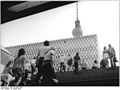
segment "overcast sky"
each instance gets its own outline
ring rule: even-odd
[[[76,14],[76,3],[72,3],[74,4],[71,4],[60,7],[50,10],[40,13],[29,16],[19,19],[6,23],[1,25],[1,44],[6,47],[7,46],[11,46],[23,44],[38,42],[41,42],[45,40],[54,40],[58,39],[69,38],[73,37],[72,34],[72,30],[73,30],[75,26]],[[83,30],[83,35],[86,35],[97,34],[98,38],[99,47],[101,50],[101,54],[104,46],[108,46],[108,44],[113,44],[111,45],[115,48],[117,55],[117,59],[119,56],[119,2],[117,1],[82,1],[80,2],[79,3],[79,18],[82,30]]]

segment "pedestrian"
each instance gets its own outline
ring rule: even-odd
[[[103,51],[103,61],[105,64],[104,63],[105,67],[107,67],[108,69],[109,65],[108,59],[110,59],[109,54],[109,52],[107,48],[105,47],[107,46],[104,46]]]
[[[72,71],[73,67],[72,68],[73,64],[73,61],[71,56],[69,55],[71,54],[68,54],[68,58],[67,63],[68,69],[67,67],[68,71]]]
[[[44,44],[44,45],[40,50],[39,48],[38,59],[39,57],[41,62],[42,61],[38,67],[38,72],[36,80],[39,84],[40,77],[42,77],[42,78],[41,82],[42,80],[41,85],[51,85],[56,83],[54,82],[58,82],[57,81],[55,73],[53,66],[53,62],[52,59],[53,61],[52,56],[54,55],[55,51],[55,49],[54,48],[49,46],[50,41],[49,43],[49,41],[45,41]]]
[[[109,55],[111,64],[111,68],[116,67],[116,61],[118,60],[115,59],[116,55],[114,48],[110,45],[112,44],[108,44],[108,48],[109,46],[108,51]]]
[[[22,78],[24,74],[24,68],[26,61],[25,55],[25,51],[22,47],[21,50],[20,48],[17,56],[14,60],[13,70],[12,70],[15,77],[15,85],[19,85],[22,80]]]
[[[78,72],[78,66],[79,68],[78,62],[80,61],[80,57],[78,52],[77,52],[73,59],[74,59],[74,66],[75,68],[74,73],[77,74]]]
[[[66,70],[66,56],[65,55],[61,55],[59,59],[60,68],[60,72],[65,72]]]

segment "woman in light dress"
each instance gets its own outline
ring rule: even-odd
[[[109,66],[109,62],[108,61],[109,57],[108,50],[104,45],[103,56],[104,65],[107,69]]]

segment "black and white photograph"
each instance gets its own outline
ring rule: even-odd
[[[46,0],[1,0],[1,14],[0,43],[0,75],[1,79],[0,83],[1,87],[10,86],[20,86],[28,87],[32,86],[36,87],[57,86],[61,87],[62,86],[119,86],[119,25],[119,10],[120,4],[119,0],[68,0],[64,1]]]

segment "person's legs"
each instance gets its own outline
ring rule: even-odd
[[[17,81],[18,80],[17,69],[12,69],[12,71],[15,77],[15,81]]]
[[[74,73],[76,73],[76,63],[74,66],[75,68]]]
[[[38,63],[36,64],[38,69],[38,71],[37,75],[35,79],[36,85],[39,85],[39,81],[41,76],[42,76],[42,66],[44,58],[45,57],[41,57],[38,59]]]
[[[28,75],[29,71],[27,70],[25,70],[25,75],[24,79],[27,80]]]
[[[113,58],[113,64],[115,68],[116,66],[116,60],[117,62],[115,55]]]
[[[15,79],[13,85],[18,86],[20,82],[20,78],[19,69],[17,68],[12,70],[15,77]]]
[[[79,63],[75,62],[75,70],[74,71],[76,75],[78,71],[78,64]]]
[[[78,64],[77,62],[76,71],[77,73],[78,71]]]
[[[17,85],[22,86],[26,85],[22,82],[24,82],[25,73],[25,70],[23,68],[19,68],[18,71],[18,78]]]
[[[25,71],[24,76],[22,78],[20,85],[25,86],[27,83],[28,72],[30,71],[26,70]]]
[[[44,68],[43,74],[42,85],[54,85],[53,78],[56,78],[55,72],[53,67],[52,66],[50,61],[46,61],[43,65],[43,70]]]
[[[66,72],[66,67],[67,66],[63,65],[63,71]]]
[[[39,81],[42,74],[42,68],[40,67],[39,66],[38,71],[35,81],[36,85],[39,85]]]
[[[7,82],[6,82],[2,80],[2,82],[1,86],[7,86]]]
[[[111,67],[112,69],[114,65],[113,64],[113,57],[110,57]]]

